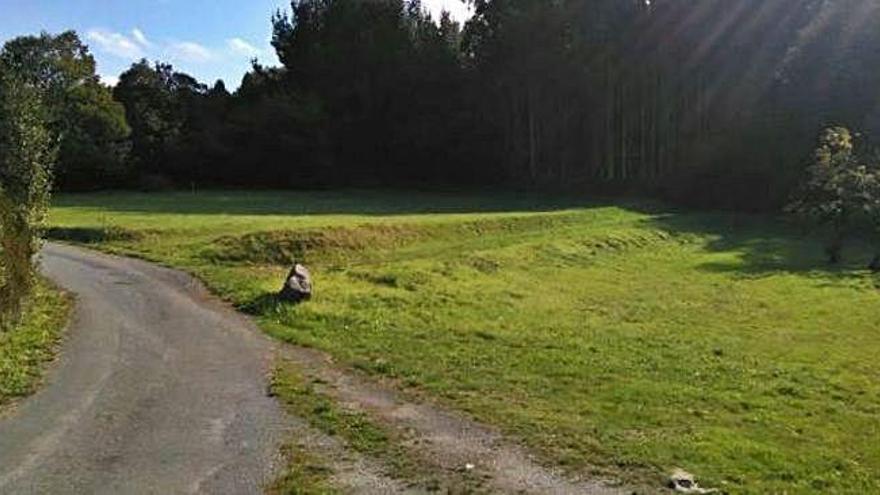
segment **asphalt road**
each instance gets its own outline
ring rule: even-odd
[[[49,373],[43,389],[0,420],[0,494],[115,494],[258,493],[271,476],[284,430],[284,417],[278,405],[265,392],[274,347],[243,318],[214,301],[190,277],[142,262],[97,254],[66,246],[48,245],[43,252],[43,271],[62,287],[76,294],[78,304],[59,361]]]

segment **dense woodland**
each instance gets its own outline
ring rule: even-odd
[[[650,194],[693,205],[754,210],[777,209],[787,202],[808,167],[819,131],[834,124],[855,130],[858,153],[865,153],[880,130],[880,3],[866,0],[471,0],[476,15],[464,25],[427,16],[417,0],[296,0],[291,11],[272,16],[273,43],[282,65],[268,68],[256,61],[234,93],[221,81],[208,85],[160,62],[141,61],[122,74],[113,89],[100,83],[90,51],[73,32],[20,38],[7,42],[2,56],[43,89],[47,121],[60,140],[55,176],[61,189],[233,187],[314,188],[346,186],[419,187],[492,187],[579,191],[606,195],[627,193]]]

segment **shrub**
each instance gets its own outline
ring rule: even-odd
[[[55,154],[53,140],[45,124],[45,117],[38,89],[16,77],[14,68],[0,67],[0,328],[8,328],[19,320],[24,299],[32,292],[35,280],[35,267],[34,258],[39,249],[39,232],[44,220],[49,198],[51,179],[51,167]]]
[[[789,209],[812,219],[821,225],[831,225],[833,235],[825,249],[831,263],[840,262],[843,245],[848,228],[857,218],[874,216],[880,212],[877,207],[878,201],[878,180],[880,176],[875,166],[865,164],[854,152],[853,137],[848,129],[841,127],[831,127],[821,133],[813,162],[807,170],[807,177],[794,202],[790,205]]]

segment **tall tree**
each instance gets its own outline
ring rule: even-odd
[[[8,41],[4,46],[2,58],[7,65],[17,67],[21,78],[39,91],[48,111],[47,118],[49,129],[58,136],[60,141],[59,156],[56,172],[60,186],[72,189],[87,189],[112,187],[120,184],[126,175],[126,142],[129,132],[123,107],[113,100],[110,89],[102,84],[95,72],[95,60],[74,31],[68,31],[57,35],[44,33],[38,36],[24,36]]]
[[[189,131],[195,132],[197,108],[208,94],[208,88],[189,75],[175,71],[171,65],[159,63],[152,65],[145,59],[133,65],[121,75],[113,93],[115,98],[124,106],[131,130],[132,158],[139,174],[153,182],[178,181],[188,182],[194,178],[192,164],[186,161],[186,136]]]
[[[463,84],[457,55],[458,27],[446,17],[438,24],[429,19],[418,3],[399,0],[299,0],[292,3],[292,14],[275,16],[273,44],[284,66],[283,79],[285,90],[292,98],[318,102],[326,116],[323,133],[330,144],[330,158],[339,178],[358,183],[401,183],[441,178],[457,161],[442,159],[450,147],[468,137],[462,130],[462,115],[466,111],[461,94]]]

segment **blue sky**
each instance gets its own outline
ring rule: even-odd
[[[264,64],[272,65],[278,62],[269,43],[271,32],[269,18],[276,9],[289,9],[290,0],[0,0],[0,40],[4,41],[19,35],[75,29],[90,47],[98,62],[98,72],[106,82],[113,84],[117,76],[133,62],[142,58],[165,61],[209,84],[219,78],[224,80],[230,88],[237,87],[252,58],[256,57]],[[467,19],[467,11],[460,0],[422,0],[424,7],[436,13],[445,7],[459,20]]]

